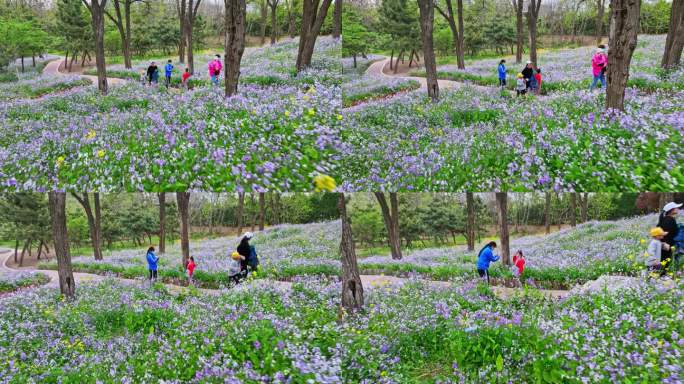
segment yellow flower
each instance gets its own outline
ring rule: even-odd
[[[60,156],[57,158],[56,165],[57,167],[61,167],[63,164],[65,160],[65,158],[64,156]]]
[[[307,101],[311,98],[307,95],[304,95],[303,98],[303,100]]]
[[[312,87],[308,89],[307,93],[314,94],[316,94],[316,89],[313,87]]]
[[[86,139],[91,140],[95,138],[96,136],[96,132],[94,130],[90,130],[86,136]]]
[[[340,122],[343,118],[344,117],[340,114],[339,115],[338,113],[337,118]]]
[[[256,115],[257,114],[257,110],[256,109],[252,109],[251,111],[252,115]]]
[[[97,155],[99,158],[103,158],[105,155],[105,151],[101,149],[102,150],[98,150]]]
[[[641,244],[645,244],[646,240],[645,242],[645,239],[642,238],[640,241]]]
[[[290,116],[290,112],[286,110],[284,113],[285,116],[288,117]]]
[[[311,107],[308,111],[308,113],[310,116],[314,116],[315,114],[315,110],[312,108]]]
[[[315,192],[327,191],[330,192],[335,190],[336,186],[335,180],[331,177],[327,175],[319,174],[314,179]]]

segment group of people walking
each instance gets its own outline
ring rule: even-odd
[[[678,271],[680,262],[684,254],[684,224],[678,224],[676,220],[684,203],[669,202],[665,204],[660,213],[657,226],[650,230],[651,240],[645,253],[645,265],[650,277],[657,276],[664,276]],[[497,245],[495,241],[491,241],[484,246],[478,254],[477,267],[478,275],[489,284],[489,268],[491,263],[500,260],[500,256],[494,254]],[[523,274],[526,262],[522,250],[518,250],[513,256],[513,274],[519,277]]]
[[[159,78],[160,70],[155,61],[152,61],[146,71],[141,70],[140,75],[140,83],[143,85],[157,85],[159,82]],[[223,67],[221,60],[221,56],[217,54],[208,64],[208,70],[209,78],[212,84],[218,86],[220,77]],[[171,86],[174,67],[172,60],[168,60],[164,67],[164,84],[167,88]],[[181,87],[187,89],[189,80],[192,75],[189,67],[185,67],[184,71],[181,76]]]
[[[645,254],[646,258],[645,263],[649,273],[649,277],[654,275],[664,276],[669,272],[674,272],[678,270],[680,260],[684,252],[684,228],[677,223],[676,218],[679,215],[682,204],[678,204],[674,202],[670,202],[664,206],[660,214],[657,226],[650,230],[651,241]]]
[[[529,93],[538,95],[541,93],[542,81],[542,73],[541,68],[536,67],[531,61],[528,61],[522,71],[517,74],[515,88],[517,96],[525,95]],[[498,70],[499,86],[503,89],[507,86],[506,77],[506,60],[502,59],[498,66]]]
[[[249,243],[254,236],[252,232],[247,232],[241,239],[235,251],[231,253],[227,268],[229,280],[232,284],[237,284],[244,279],[248,277],[250,273],[254,273],[258,270],[259,262],[255,247]],[[155,252],[155,248],[151,245],[147,251],[146,258],[149,274],[148,278],[151,283],[156,282],[158,277],[158,264],[160,257]],[[194,285],[193,277],[196,267],[195,258],[191,255],[185,267],[185,271],[189,285]]]
[[[542,70],[529,60],[526,65],[516,76],[515,91],[518,96],[529,94],[540,94],[542,89]],[[606,89],[606,70],[608,62],[607,49],[606,45],[600,44],[595,51],[591,59],[592,75],[592,81],[590,86],[590,90],[594,90],[598,86]],[[499,63],[497,70],[499,82],[499,86],[503,89],[507,86],[506,60],[502,59]]]

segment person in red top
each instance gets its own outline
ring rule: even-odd
[[[522,250],[517,250],[515,254],[513,256],[513,263],[517,270],[518,277],[522,276],[525,266],[525,261]]]
[[[193,285],[193,275],[196,265],[193,257],[191,256],[187,265],[187,269],[188,281],[189,285]]]
[[[189,71],[189,68],[186,67],[184,72],[182,75],[182,85],[186,90],[188,87],[188,80],[191,75]]]
[[[537,94],[541,94],[542,84],[542,80],[541,69],[539,68],[537,68],[535,73],[534,76],[536,80],[537,85],[537,89],[536,90]]]

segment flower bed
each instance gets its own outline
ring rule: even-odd
[[[401,288],[388,287],[367,289],[364,310],[351,316],[338,312],[340,284],[317,280],[302,280],[289,289],[255,285],[215,296],[191,292],[174,296],[159,287],[143,289],[108,280],[95,284],[82,284],[74,302],[65,302],[52,292],[40,289],[0,300],[0,376],[9,382],[128,382],[151,381],[202,383],[227,382],[390,383],[425,382],[457,383],[502,382],[580,383],[591,382],[678,382],[683,378],[678,358],[684,351],[683,287],[656,288],[644,283],[616,292],[573,297],[561,303],[547,300],[530,289],[507,301],[497,300],[488,288],[467,281],[460,288],[438,289],[410,283]]]
[[[16,291],[20,289],[42,285],[49,282],[49,277],[42,273],[22,272],[6,272],[4,273],[0,273],[0,294],[2,294]]]

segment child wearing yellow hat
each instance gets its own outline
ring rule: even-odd
[[[646,259],[645,264],[650,275],[651,272],[659,271],[662,267],[661,262],[661,254],[662,250],[669,250],[670,246],[662,241],[667,234],[661,227],[654,227],[649,232],[652,239],[646,251]]]
[[[525,95],[526,93],[527,86],[526,82],[522,73],[518,73],[516,83],[516,88],[515,86],[517,96]]]

